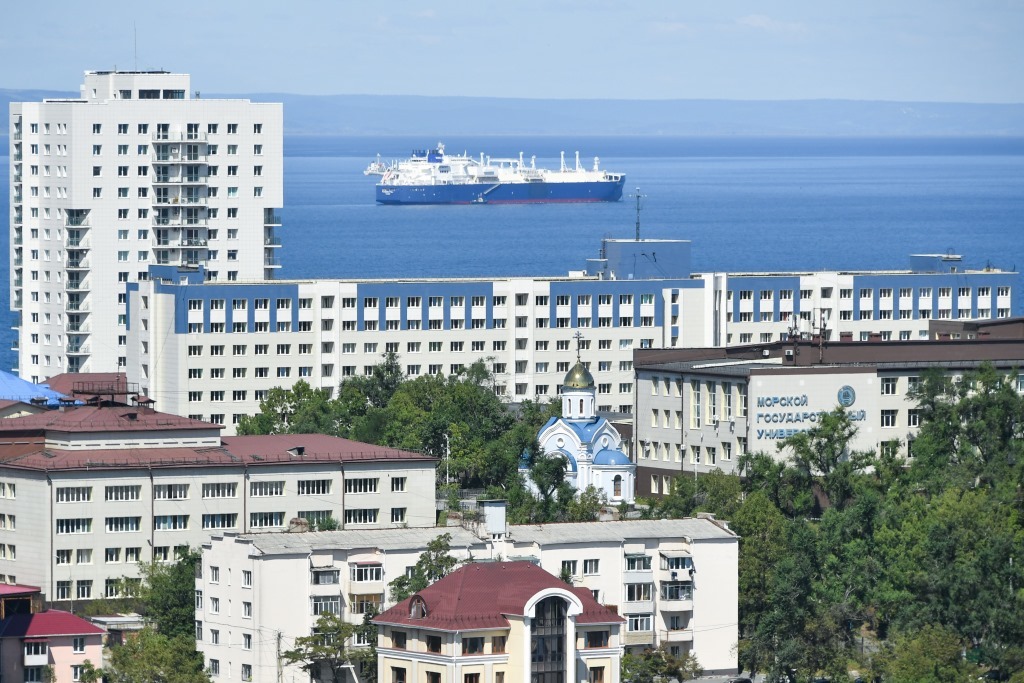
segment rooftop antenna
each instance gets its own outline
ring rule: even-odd
[[[640,241],[640,221],[641,203],[641,199],[647,196],[640,193],[640,188],[637,187],[634,194],[630,196],[636,199],[636,214],[635,237],[635,241]]]

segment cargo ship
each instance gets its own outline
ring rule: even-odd
[[[387,163],[377,159],[366,168],[364,174],[381,176],[376,188],[376,201],[383,205],[543,203],[615,202],[621,199],[626,175],[601,170],[596,156],[591,169],[582,168],[577,151],[574,166],[567,166],[563,151],[559,171],[536,168],[536,156],[526,164],[521,153],[518,158],[471,157],[465,154],[448,155],[440,142],[434,149],[413,151],[409,159]]]

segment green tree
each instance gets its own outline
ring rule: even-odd
[[[377,655],[377,645],[378,627],[371,622],[377,614],[377,610],[372,606],[368,606],[364,613],[362,623],[354,628],[354,634],[357,640],[368,643],[367,647],[354,648],[350,650],[352,661],[357,665],[362,683],[377,683],[378,678]]]
[[[843,407],[836,407],[832,411],[819,414],[817,423],[808,430],[799,432],[781,441],[778,446],[780,451],[788,449],[791,454],[791,461],[803,481],[816,485],[826,496],[826,505],[842,507],[852,498],[855,476],[872,464],[873,453],[850,452],[849,445],[858,430]]]
[[[405,374],[402,368],[397,354],[389,351],[384,354],[382,362],[374,365],[369,376],[356,376],[346,379],[341,385],[349,384],[364,396],[369,406],[375,408],[382,408],[386,407],[399,387],[405,380]]]
[[[690,652],[684,657],[678,657],[671,654],[666,646],[663,645],[656,649],[647,649],[638,654],[625,654],[621,660],[621,678],[624,683],[654,683],[675,678],[681,680],[689,680],[699,677],[703,672],[702,668],[694,655]]]
[[[410,576],[405,575],[399,576],[389,583],[391,602],[399,602],[421,590],[452,572],[460,562],[451,555],[451,542],[452,538],[450,533],[445,533],[438,536],[427,544],[427,548],[419,557],[412,571]]]
[[[959,683],[977,677],[969,675],[970,671],[962,655],[964,644],[951,630],[928,624],[915,634],[897,637],[891,648],[880,657],[880,669],[884,672],[886,681],[894,683]]]
[[[356,627],[344,621],[340,615],[325,613],[320,615],[314,627],[314,633],[308,636],[296,637],[292,648],[282,653],[282,658],[285,663],[298,664],[316,681],[329,681],[333,683],[358,683],[351,661],[351,651],[346,649],[345,644],[354,635]]]
[[[139,596],[147,623],[152,624],[160,634],[168,638],[183,638],[194,644],[195,626],[195,572],[201,561],[201,554],[196,550],[189,548],[172,563],[162,563],[154,562],[140,567],[143,578]]]
[[[182,636],[170,637],[151,628],[147,627],[110,649],[105,657],[106,663],[101,672],[90,664],[88,676],[94,680],[99,676],[109,683],[209,683],[211,677],[204,671],[202,658],[195,650],[194,633],[187,637]]]
[[[314,389],[304,380],[299,380],[290,388],[275,387],[269,390],[267,396],[260,404],[260,412],[252,416],[243,416],[237,428],[237,434],[242,435],[276,434],[283,433],[314,433],[338,435],[343,418],[340,403],[331,399],[330,390],[321,388]]]

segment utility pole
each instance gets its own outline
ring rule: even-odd
[[[635,241],[640,242],[640,223],[641,201],[647,195],[642,195],[640,192],[640,188],[635,188],[635,194],[631,195],[636,201],[636,214],[635,237]]]
[[[278,683],[282,682],[283,675],[281,651],[282,635],[281,631],[277,631],[276,636],[276,643],[277,679]]]

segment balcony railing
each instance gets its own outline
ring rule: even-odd
[[[66,263],[66,268],[77,269],[87,269],[90,267],[87,259],[68,259]]]
[[[73,345],[69,344],[66,350],[67,354],[88,354],[90,353],[88,344],[79,344]]]
[[[23,265],[23,259],[20,257],[15,257],[13,260],[13,265],[16,267]]]
[[[88,323],[78,322],[68,322],[66,325],[66,330],[70,333],[74,333],[78,334],[87,333],[90,331],[90,327]]]
[[[208,243],[207,239],[189,238],[184,238],[180,240],[180,246],[187,247],[206,247]]]
[[[22,174],[18,173],[15,173],[13,177],[13,182],[17,184],[22,182]]]
[[[11,138],[12,141],[20,141],[22,138],[22,133],[19,131],[15,131],[17,132],[12,133]]]
[[[23,217],[20,215],[15,215],[12,220],[14,225],[19,225],[23,224]]]
[[[12,202],[15,203],[21,203],[23,200],[23,195],[19,194],[16,194],[12,196]]]
[[[77,216],[70,216],[65,219],[64,227],[89,227],[90,225],[88,216],[75,217]]]
[[[17,236],[13,238],[13,243],[16,247],[23,244],[23,239],[21,236]]]
[[[274,237],[265,238],[265,246],[274,247],[280,247],[282,244],[280,238]]]
[[[281,267],[280,259],[273,257],[264,257],[264,265],[267,267]]]
[[[265,211],[264,220],[264,225],[281,225],[282,219],[280,215],[272,212]]]
[[[66,284],[66,289],[69,291],[89,291],[89,284],[86,282],[80,282],[76,281],[68,280]]]
[[[689,642],[693,640],[693,633],[692,629],[680,629],[678,630],[663,630],[659,631],[659,642]]]
[[[66,305],[66,310],[70,311],[79,312],[89,312],[89,306],[88,302],[76,301],[71,301],[69,300]]]
[[[153,140],[160,142],[185,142],[202,143],[207,140],[207,134],[204,132],[158,132],[153,133]]]
[[[66,242],[68,248],[75,249],[89,249],[89,242],[87,238],[77,237],[79,238],[73,238],[69,237]]]

